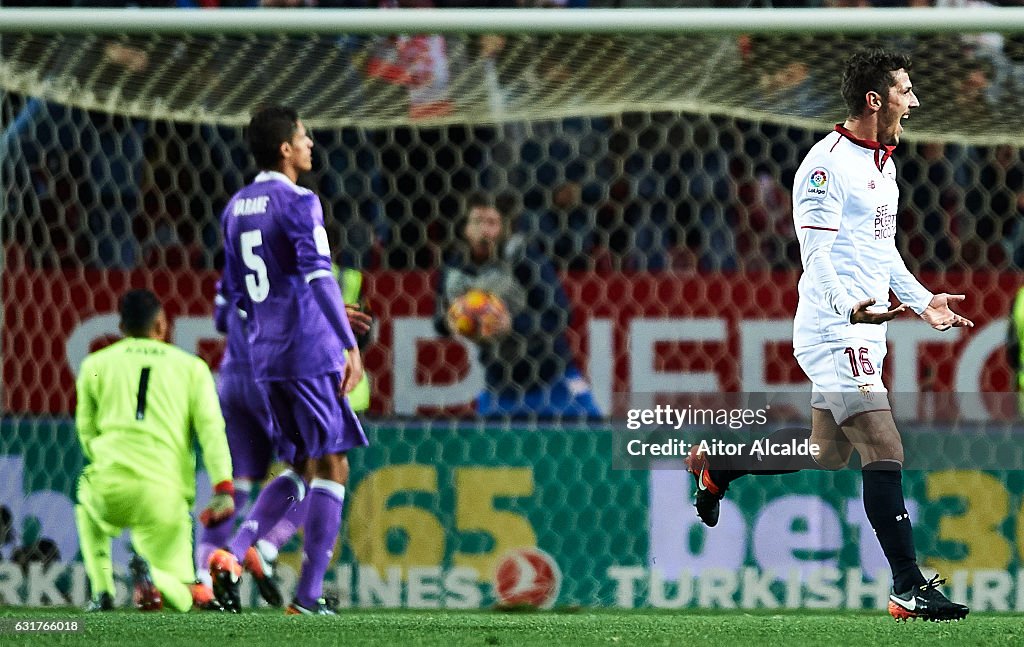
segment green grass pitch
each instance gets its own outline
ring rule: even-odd
[[[286,617],[277,611],[247,612],[239,615],[114,612],[89,616],[74,610],[0,608],[0,623],[16,619],[48,620],[77,619],[85,623],[83,634],[47,634],[15,635],[5,626],[0,645],[116,645],[120,647],[182,645],[193,647],[315,647],[326,645],[403,647],[408,646],[510,646],[609,645],[740,647],[746,645],[826,645],[836,647],[847,645],[1024,645],[1024,617],[1020,614],[976,614],[959,623],[897,623],[881,612],[817,611],[722,611],[584,610],[572,613],[556,612],[379,611],[348,610],[335,617]]]

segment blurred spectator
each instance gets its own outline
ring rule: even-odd
[[[1006,254],[1015,269],[1020,270],[1024,270],[1024,192],[1017,193],[1015,204],[1016,216],[1009,221],[1008,226],[1003,229],[1008,230],[1003,242]]]
[[[591,211],[582,204],[581,187],[578,182],[566,182],[556,187],[551,193],[550,208],[540,217],[537,229],[539,245],[544,253],[549,256],[559,269],[582,270],[589,268],[593,243],[593,228]]]
[[[682,241],[670,249],[669,264],[668,269],[674,272],[683,274],[698,273],[703,245],[703,237],[700,229],[692,228],[684,231]]]
[[[427,119],[444,117],[454,112],[454,106],[449,96],[449,69],[445,38],[440,35],[398,35],[379,38],[367,65],[366,73],[370,77],[407,89],[408,113],[411,119]],[[431,0],[381,0],[380,8],[433,8]]]
[[[997,32],[989,32],[981,33],[969,32],[960,34],[960,40],[977,52],[979,57],[994,60],[1003,58],[1004,36]],[[953,8],[966,10],[991,9],[997,5],[985,0],[935,0],[933,6],[937,8]]]
[[[812,75],[815,52],[827,50],[827,46],[819,39],[803,37],[782,41],[772,37],[743,37],[740,44],[747,68],[757,76],[758,94],[750,108],[771,113],[807,117],[820,117],[826,115],[831,101],[829,92]]]
[[[956,182],[952,157],[943,143],[920,143],[910,148],[900,169],[899,180],[901,187],[909,197],[897,221],[900,232],[897,241],[904,253],[908,267],[914,270],[941,270],[957,260],[959,245],[952,242],[960,237],[959,227],[962,210],[962,192]]]
[[[32,195],[20,195],[24,213],[42,215],[48,232],[43,232],[38,219],[31,219],[31,231],[13,231],[15,241],[26,245],[27,260],[46,266],[64,266],[70,261],[73,266],[131,268],[138,260],[138,247],[133,235],[131,221],[139,205],[139,178],[142,160],[142,140],[147,122],[28,99],[5,134],[21,152],[32,176]]]
[[[76,0],[4,0],[0,6],[9,7],[64,8],[70,8],[77,4]]]
[[[49,268],[73,269],[81,266],[82,258],[87,258],[91,242],[86,231],[82,200],[88,201],[91,194],[83,179],[84,166],[80,157],[64,155],[62,151],[50,150],[42,153],[37,163],[30,166],[32,193],[20,195],[22,212],[29,217],[15,220],[16,230],[13,237],[20,249],[5,259],[8,266],[28,265]]]
[[[1024,195],[1024,165],[1021,160],[1019,149],[1007,144],[979,150],[982,154],[975,181],[965,195],[965,212],[970,215],[971,233],[981,248],[980,263],[995,268],[1004,268],[1012,260],[1016,250],[1015,240],[1021,218],[1020,204]]]
[[[752,172],[747,161],[742,158],[736,158],[729,163],[736,185],[737,197],[731,214],[734,220],[736,252],[742,268],[747,271],[760,271],[785,269],[799,264],[799,248],[792,222],[792,203],[790,193],[767,167],[762,165]]]
[[[595,233],[595,246],[593,256],[596,269],[603,271],[621,271],[629,268],[627,259],[632,248],[631,228],[629,221],[635,212],[632,200],[632,187],[627,179],[619,177],[609,182],[607,199],[597,209]]]
[[[552,263],[520,234],[512,234],[515,200],[509,196],[493,198],[476,193],[467,200],[467,214],[461,229],[463,238],[446,256],[438,284],[434,324],[439,334],[447,336],[453,334],[446,319],[450,303],[471,289],[479,289],[500,297],[509,311],[509,319],[502,330],[476,341],[479,359],[485,370],[486,387],[477,400],[477,414],[487,418],[540,419],[568,419],[599,418],[601,414],[591,393],[589,385],[576,365],[566,336],[571,316],[569,304]]]
[[[319,129],[313,131],[314,147],[314,172],[308,180],[309,187],[322,196],[326,226],[336,243],[331,246],[342,250],[341,265],[352,268],[371,268],[374,262],[373,253],[375,246],[390,239],[389,225],[384,216],[385,184],[381,171],[375,138],[361,129],[349,127],[337,130]]]
[[[695,215],[694,224],[703,231],[704,246],[701,261],[701,271],[709,272],[735,271],[738,267],[738,257],[735,240],[736,230],[727,222],[727,208],[733,198],[731,188],[726,180],[727,166],[725,159],[728,151],[711,148],[696,156],[700,160],[699,165],[689,169],[689,187]]]
[[[73,0],[73,6],[88,8],[92,7],[99,8],[173,8],[177,6],[177,0]]]

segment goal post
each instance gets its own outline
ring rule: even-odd
[[[750,479],[731,488],[713,544],[691,512],[688,477],[677,458],[645,470],[615,463],[626,406],[686,392],[793,396],[793,416],[806,414],[808,383],[791,355],[792,320],[800,262],[790,209],[793,177],[803,154],[845,114],[838,88],[842,60],[856,46],[878,44],[911,52],[922,107],[914,112],[896,156],[901,189],[896,240],[910,269],[931,289],[969,295],[962,310],[978,327],[943,335],[908,317],[892,322],[886,369],[911,458],[928,455],[930,469],[907,470],[906,482],[922,563],[952,576],[958,600],[978,581],[993,608],[1020,608],[1022,527],[1011,504],[1023,494],[1013,378],[1004,358],[1007,318],[1024,266],[1024,10],[215,10],[45,10],[0,8],[0,282],[3,391],[0,446],[0,554],[0,604],[80,604],[85,592],[71,509],[81,461],[74,432],[74,379],[83,356],[117,336],[116,299],[130,286],[156,290],[173,321],[173,342],[217,365],[222,344],[210,317],[222,257],[218,217],[228,198],[256,175],[242,129],[260,103],[291,103],[312,131],[315,169],[303,181],[320,195],[336,261],[363,270],[365,293],[380,325],[363,358],[373,383],[369,449],[352,454],[346,525],[328,585],[343,606],[489,607],[504,587],[552,604],[599,606],[873,607],[886,604],[885,566],[859,502],[860,476],[850,471]],[[476,420],[471,414],[484,377],[471,343],[437,336],[433,323],[438,266],[461,237],[466,198],[475,191],[516,195],[514,231],[550,261],[559,277],[542,294],[563,290],[571,311],[564,336],[607,421],[595,422]],[[302,553],[295,540],[283,548],[284,574],[296,572]],[[982,437],[949,432],[956,413]],[[119,539],[114,560],[122,570],[129,554]]]
[[[644,111],[681,110],[819,127],[843,115],[837,94],[830,85],[847,51],[863,42],[901,46],[919,56],[917,75],[930,94],[908,139],[1000,143],[1019,129],[1020,111],[1002,99],[1005,85],[1015,92],[1021,75],[1014,35],[1024,32],[1024,8],[819,10],[786,9],[402,10],[119,10],[57,10],[0,8],[4,88],[85,108],[141,117],[242,125],[253,102],[281,96],[297,106],[314,126],[487,123]],[[987,77],[991,105],[954,124],[944,109],[978,73]],[[402,76],[394,65],[409,67],[418,55],[417,77]],[[437,34],[438,41],[408,39],[415,34]],[[787,91],[808,92],[819,96],[792,98]],[[354,84],[352,69],[369,77]],[[415,52],[435,47],[433,59]],[[417,111],[414,103],[435,103]]]
[[[312,12],[278,8],[221,10],[197,15],[196,11],[175,9],[41,9],[0,7],[4,32],[249,34],[253,33],[340,34],[437,33],[446,34],[469,33],[646,34],[714,33],[719,34],[761,33],[770,34],[822,32],[855,34],[874,33],[959,33],[1015,30],[1014,26],[1024,19],[1024,9],[1017,7],[988,7],[964,11],[958,8],[888,8],[851,11],[847,9],[591,9],[565,12],[542,9],[322,9]]]

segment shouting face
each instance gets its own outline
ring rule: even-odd
[[[892,73],[894,82],[888,89],[888,97],[878,97],[879,106],[877,114],[877,123],[879,143],[892,146],[898,144],[903,130],[902,121],[908,118],[911,110],[920,106],[919,100],[914,93],[907,71],[901,68]]]

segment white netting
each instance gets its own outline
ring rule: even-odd
[[[375,446],[353,469],[352,509],[369,520],[350,530],[343,557],[369,569],[442,565],[468,607],[464,577],[483,582],[506,544],[535,542],[561,562],[566,603],[623,604],[625,579],[663,577],[646,569],[666,544],[687,536],[689,560],[666,569],[785,568],[786,563],[749,560],[746,546],[769,545],[775,517],[813,524],[808,551],[831,551],[813,567],[875,568],[881,558],[851,538],[866,527],[856,508],[857,480],[846,473],[826,482],[812,476],[737,489],[736,564],[712,555],[689,522],[683,474],[611,471],[609,436],[589,429],[449,427],[449,414],[465,414],[483,381],[470,347],[434,337],[435,270],[458,237],[468,193],[512,191],[518,198],[516,229],[549,257],[571,304],[568,344],[606,412],[615,394],[648,390],[762,391],[804,386],[789,348],[799,260],[791,224],[790,189],[801,156],[841,115],[835,71],[854,37],[619,36],[505,35],[501,47],[478,36],[446,35],[447,85],[415,74],[415,60],[400,60],[393,37],[74,35],[3,33],[0,114],[0,199],[3,221],[3,430],[0,440],[0,490],[12,511],[16,537],[0,532],[4,557],[52,538],[65,562],[75,550],[64,508],[79,462],[70,425],[74,372],[85,352],[116,331],[115,301],[126,286],[152,286],[167,303],[177,343],[216,362],[220,347],[209,316],[220,257],[218,211],[254,173],[239,128],[260,100],[289,101],[313,127],[315,170],[306,180],[322,197],[338,262],[365,269],[367,295],[381,321],[379,338],[365,356],[374,381]],[[1011,382],[1000,352],[1004,319],[1024,265],[1024,170],[1017,40],[918,35],[883,39],[905,44],[919,57],[912,77],[922,100],[897,155],[902,193],[897,239],[910,266],[934,288],[969,294],[965,312],[979,327],[964,337],[930,337],[910,321],[895,323],[890,369],[900,391],[1005,391]],[[1018,563],[1001,531],[967,537],[937,522],[951,508],[930,506],[919,539],[924,560],[947,567],[1007,569]],[[915,477],[910,496],[923,506],[955,492],[961,476],[980,487],[995,477],[973,473]],[[349,581],[351,604],[397,599],[394,586],[359,584],[361,575]],[[1009,514],[1006,500],[990,515],[979,502],[967,511],[991,529]],[[427,53],[438,41],[425,38],[402,46]],[[1019,482],[1004,481],[995,491],[1019,496]],[[639,583],[635,602],[657,604]],[[404,416],[443,420],[420,428]],[[437,75],[429,55],[419,61]]]
[[[849,49],[870,44],[900,48],[916,58],[916,82],[925,100],[912,139],[1001,143],[1017,136],[1024,85],[1024,57],[1018,23],[1005,22],[1011,33],[935,33],[934,21],[917,20],[931,32],[898,31],[883,19],[861,31],[842,26],[842,18],[834,12],[819,33],[805,23],[802,32],[773,19],[775,35],[758,34],[757,13],[742,14],[753,35],[721,34],[722,26],[702,32],[691,24],[679,31],[612,33],[586,33],[579,25],[573,33],[477,33],[460,33],[451,27],[444,34],[385,34],[346,31],[345,12],[331,12],[317,32],[276,33],[261,20],[261,31],[217,33],[213,28],[185,34],[135,27],[124,33],[36,27],[34,32],[7,31],[0,47],[3,88],[78,107],[140,117],[244,125],[254,105],[267,102],[294,104],[312,125],[376,127],[412,122],[465,124],[644,111],[682,110],[810,126],[836,121],[845,113],[834,84]],[[914,23],[913,14],[894,14],[892,20]],[[955,22],[956,11],[939,15]],[[508,29],[495,19],[494,32]],[[133,25],[129,14],[122,24]]]

